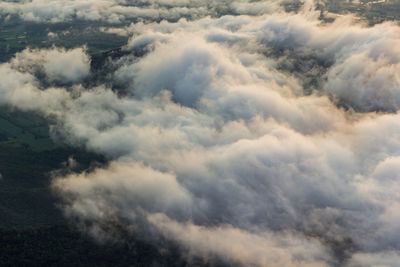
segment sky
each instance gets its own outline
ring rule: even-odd
[[[0,65],[0,104],[39,114],[54,121],[50,129],[54,140],[104,155],[110,162],[89,172],[76,172],[71,158],[71,171],[54,174],[51,187],[58,196],[65,215],[98,240],[105,242],[120,237],[114,233],[122,226],[133,236],[137,235],[157,245],[157,236],[177,242],[186,258],[199,257],[210,261],[217,257],[229,263],[245,266],[396,266],[400,260],[400,61],[400,29],[397,23],[387,22],[369,27],[353,15],[336,17],[332,23],[321,22],[314,1],[306,1],[298,13],[285,13],[280,1],[148,0],[62,0],[58,1],[34,0],[21,2],[0,2],[0,13],[3,17],[16,16],[25,21],[53,23],[76,20],[99,21],[111,23],[102,30],[129,37],[124,56],[106,62],[110,70],[103,82],[92,86],[85,82],[93,77],[87,47],[38,49],[28,48],[18,53],[9,61]],[[143,56],[134,56],[138,50]]]

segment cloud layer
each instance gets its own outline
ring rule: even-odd
[[[60,194],[67,215],[92,224],[91,232],[100,235],[112,235],[101,227],[117,220],[133,231],[155,232],[178,243],[187,254],[211,259],[216,256],[226,261],[247,266],[364,266],[375,265],[395,266],[400,256],[399,176],[400,128],[399,27],[389,22],[370,28],[354,23],[353,17],[341,17],[331,24],[324,25],[319,22],[317,12],[304,10],[296,14],[258,12],[267,2],[229,2],[240,14],[209,17],[212,8],[195,1],[143,1],[142,12],[151,7],[207,9],[198,19],[133,24],[120,30],[133,35],[124,50],[144,52],[142,57],[127,55],[112,62],[116,71],[109,74],[108,84],[118,84],[123,94],[104,85],[88,88],[80,83],[89,75],[89,60],[84,49],[25,50],[0,67],[0,103],[29,111],[36,111],[55,120],[52,133],[58,140],[103,154],[111,161],[109,165],[89,173],[72,173],[54,179],[53,188]],[[45,1],[34,1],[27,4],[9,4],[11,8],[27,9]],[[39,81],[38,71],[42,72],[51,85]],[[103,1],[115,8],[116,2]]]
[[[97,21],[101,21],[111,23],[120,23],[133,20],[177,20],[183,17],[197,19],[208,15],[215,16],[225,13],[232,13],[255,15],[265,13],[269,13],[280,9],[279,1],[251,1],[225,0],[221,1],[211,0],[181,0],[177,1],[173,0],[164,0],[160,1],[148,0],[130,1],[132,0],[61,0],[57,1],[43,0],[21,1],[4,1],[0,2],[0,14],[6,17],[12,15],[16,15],[26,21],[39,22],[46,22],[53,23],[78,20]]]

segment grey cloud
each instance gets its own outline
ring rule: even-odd
[[[393,251],[389,252],[377,253],[358,253],[354,255],[351,261],[348,265],[348,266],[355,267],[364,266],[379,267],[377,266],[393,267],[397,266],[400,259],[400,257],[398,253]]]

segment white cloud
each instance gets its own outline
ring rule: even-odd
[[[11,64],[13,68],[23,72],[34,74],[39,71],[43,72],[45,75],[47,80],[51,82],[68,83],[74,83],[81,82],[85,77],[89,75],[90,69],[90,60],[84,49],[78,48],[66,51],[65,49],[58,48],[54,48],[46,50],[30,49],[28,48],[19,53],[12,59]]]
[[[216,254],[223,259],[227,259],[245,266],[328,266],[328,262],[331,260],[329,255],[323,246],[316,241],[293,235],[289,233],[274,234],[269,232],[257,233],[251,233],[228,225],[216,227],[203,227],[194,225],[189,222],[180,224],[180,223],[173,221],[161,214],[156,214],[149,217],[150,224],[154,225],[170,239],[178,241],[185,246],[189,254],[192,253],[196,256],[200,255],[207,259]]]

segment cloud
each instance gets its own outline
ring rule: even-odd
[[[253,234],[231,226],[207,227],[196,226],[190,223],[186,223],[180,224],[168,218],[161,214],[155,214],[150,216],[149,221],[163,232],[170,239],[179,241],[187,250],[191,251],[196,255],[202,255],[205,259],[212,258],[213,253],[222,258],[242,265],[253,266],[328,266],[327,262],[331,261],[329,254],[318,242],[286,233],[276,234],[268,232]]]
[[[90,60],[88,56],[82,48],[78,48],[66,51],[65,49],[55,48],[45,50],[31,49],[28,48],[16,54],[14,58],[12,59],[11,64],[13,68],[23,72],[34,74],[41,72],[45,75],[45,77],[49,82],[68,83],[75,83],[80,82],[89,75],[90,69]]]
[[[187,1],[156,1],[150,0],[130,1],[108,0],[63,0],[59,1],[41,0],[28,1],[0,2],[0,13],[4,16],[11,15],[17,15],[22,19],[26,21],[56,23],[76,20],[99,21],[103,21],[109,23],[118,23],[141,19],[153,21],[162,19],[171,20],[177,20],[182,17],[193,18],[200,18],[209,15],[217,15],[220,13],[234,11],[240,14],[252,14],[256,15],[264,13],[270,13],[280,9],[279,1],[258,1],[260,2],[248,1],[224,0],[225,1],[208,0],[200,2],[195,0]]]
[[[400,259],[398,253],[394,252],[386,252],[382,253],[374,253],[370,254],[358,253],[354,255],[351,261],[348,265],[351,266],[371,266],[376,267],[380,266],[391,267],[397,266]]]
[[[92,173],[76,175],[72,174],[54,183],[54,187],[69,195],[69,202],[73,205],[67,208],[67,212],[75,213],[79,211],[79,215],[91,219],[96,220],[105,219],[110,216],[126,217],[133,221],[137,215],[135,213],[143,210],[153,212],[171,212],[172,214],[183,213],[190,205],[191,199],[185,189],[180,186],[173,174],[162,173],[154,170],[141,164],[133,164],[113,163],[106,169],[99,169]],[[120,198],[125,195],[125,199]]]
[[[400,108],[399,87],[398,87],[400,79],[399,75],[400,63],[395,54],[389,54],[384,50],[389,48],[389,53],[396,53],[391,47],[396,47],[398,42],[386,42],[375,46],[383,45],[386,47],[371,48],[358,54],[353,54],[346,59],[341,63],[334,66],[327,74],[329,82],[326,86],[326,90],[340,99],[347,105],[359,111],[388,111],[395,112]],[[373,49],[378,49],[383,51],[370,51]]]
[[[334,23],[323,25],[317,20],[314,12],[259,14],[255,11],[269,6],[268,2],[244,2],[230,5],[240,10],[246,6],[249,10],[229,15],[167,22],[136,23],[122,30],[133,34],[125,48],[127,52],[141,50],[143,57],[129,55],[111,62],[116,70],[107,76],[107,85],[87,88],[81,83],[89,75],[89,60],[84,49],[66,50],[62,49],[26,50],[16,55],[10,62],[0,65],[0,102],[25,110],[35,110],[57,122],[51,128],[52,136],[60,141],[106,155],[110,164],[89,173],[74,173],[54,178],[53,187],[61,198],[67,215],[92,224],[92,232],[101,235],[95,229],[117,221],[129,228],[142,233],[155,232],[180,244],[185,253],[211,259],[216,256],[228,262],[244,265],[275,266],[365,265],[372,261],[390,266],[399,257],[398,166],[400,154],[398,100],[398,26],[387,23],[370,28],[354,23],[351,17],[338,18]],[[162,1],[142,3],[168,9],[193,7],[200,10],[206,7],[195,1]],[[54,85],[39,82],[38,70]],[[123,93],[110,89],[113,84],[118,84]],[[211,6],[206,14],[211,15],[217,7]],[[57,68],[69,64],[71,68]]]

